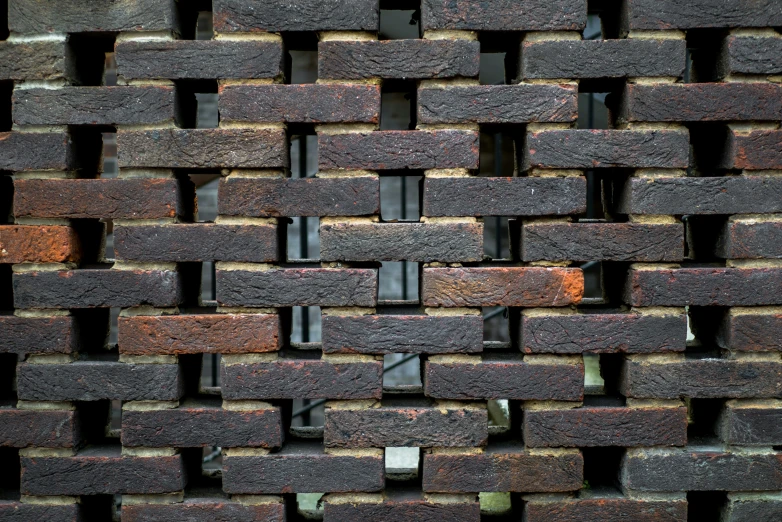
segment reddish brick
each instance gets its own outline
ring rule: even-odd
[[[30,447],[67,448],[78,446],[80,442],[80,434],[75,411],[35,410],[24,410],[1,407],[0,412],[0,446],[21,448]]]
[[[731,351],[782,351],[779,340],[782,339],[782,309],[747,308],[745,309],[731,309],[724,317],[719,328],[716,341],[719,346]]]
[[[0,225],[0,263],[16,264],[21,263],[66,263],[77,262],[80,257],[80,247],[78,237],[74,229],[64,226],[32,226]]]
[[[598,493],[586,496],[582,493],[578,498],[529,499],[525,504],[525,521],[530,522],[569,522],[593,520],[610,521],[631,520],[635,522],[687,522],[688,505],[686,500],[657,500],[633,499],[614,496],[602,496]]]
[[[578,0],[553,0],[546,2],[541,1],[488,3],[483,0],[422,0],[422,26],[424,30],[443,29],[505,31],[521,31],[582,30],[586,23],[586,5]]]
[[[731,217],[725,224],[718,239],[715,250],[717,256],[728,259],[737,259],[782,258],[782,221],[735,220]]]
[[[70,316],[46,317],[35,318],[11,316],[0,316],[0,353],[33,354],[74,353],[78,346],[78,340],[76,335],[74,318]]]
[[[112,3],[97,3],[90,0],[57,0],[57,9],[52,9],[52,1],[28,0],[15,0],[9,3],[8,20],[11,31],[15,33],[74,33],[97,32],[156,31],[173,30],[176,14],[175,0],[126,0],[120,4]]]
[[[215,31],[222,33],[231,32],[337,31],[377,31],[379,27],[379,9],[378,0],[297,0],[294,4],[284,0],[265,0],[260,4],[253,0],[214,0],[213,5]]]
[[[782,169],[782,159],[780,159],[780,151],[782,151],[782,130],[763,130],[743,131],[729,130],[725,148],[716,167],[725,169],[746,170],[765,170]]]
[[[656,30],[706,28],[764,27],[769,26],[782,25],[782,7],[774,0],[759,0],[751,2],[740,2],[724,5],[708,0],[694,0],[683,3],[677,0],[629,0],[622,5],[625,30]]]
[[[427,500],[424,495],[417,491],[407,490],[391,490],[385,489],[383,501],[378,503],[372,502],[331,502],[329,496],[325,497],[323,522],[362,522],[383,521],[406,522],[480,522],[480,505],[477,499],[443,503],[438,503]]]
[[[169,522],[175,520],[179,520],[191,522],[256,522],[260,521],[269,522],[285,522],[285,505],[281,502],[272,502],[257,504],[244,504],[234,501],[230,501],[222,497],[199,497],[193,498],[185,498],[184,502],[172,504],[123,504],[121,514],[123,522]]]

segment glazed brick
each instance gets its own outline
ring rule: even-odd
[[[291,269],[272,269],[261,271],[223,270],[218,267],[216,275],[217,285],[217,301],[224,306],[278,307],[301,306],[357,306],[372,307],[377,303],[377,269],[329,269],[313,268]]]
[[[378,177],[322,178],[236,178],[230,176],[220,181],[218,200],[219,215],[256,217],[309,216],[354,216],[380,214],[380,185]]]
[[[120,131],[117,135],[118,157],[119,168],[169,168],[173,169],[192,168],[277,168],[289,166],[287,139],[284,129],[164,129],[141,131]]]
[[[634,499],[620,497],[591,495],[574,498],[530,499],[525,503],[525,521],[530,522],[571,522],[581,520],[598,520],[609,521],[632,520],[636,522],[686,522],[688,507],[686,500],[656,500]]]
[[[586,211],[586,178],[582,177],[555,178],[551,177],[473,177],[469,178],[424,178],[423,215],[432,217],[447,216],[533,216],[578,214]]]
[[[530,454],[521,447],[508,444],[487,447],[485,453],[475,454],[439,454],[425,453],[423,457],[423,490],[427,492],[455,493],[472,492],[525,492],[529,493],[544,492],[573,491],[581,489],[583,480],[583,456],[578,452],[559,454]]]
[[[20,172],[24,171],[55,170],[70,170],[79,167],[77,160],[74,156],[71,142],[67,133],[41,133],[1,132],[0,137],[0,170],[4,170]]]
[[[782,73],[782,38],[772,37],[728,36],[724,43],[722,59],[722,75],[739,74],[762,75],[777,75]]]
[[[644,398],[676,399],[681,397],[696,398],[782,398],[782,362],[752,361],[717,359],[696,359],[664,363],[650,363],[628,360],[624,362],[620,378],[620,392],[627,397]]]
[[[232,32],[273,32],[296,31],[377,31],[379,27],[379,9],[378,0],[298,0],[293,3],[283,0],[266,0],[260,4],[254,0],[213,0],[214,30],[219,33]]]
[[[170,41],[126,41],[118,42],[115,47],[118,74],[127,79],[250,79],[277,78],[283,74],[283,58],[282,41],[258,41],[244,40],[238,41],[216,40],[192,41],[182,40]]]
[[[380,315],[346,316],[324,315],[322,319],[322,348],[325,353],[354,353],[371,354],[416,353],[438,354],[449,353],[475,353],[483,351],[483,317],[476,315],[451,316],[397,315]]]
[[[13,213],[18,218],[104,219],[161,219],[186,216],[186,205],[180,193],[179,182],[174,179],[15,179],[14,184],[14,204]]]
[[[326,498],[324,504],[324,522],[356,522],[379,521],[392,520],[396,522],[480,522],[480,505],[477,500],[442,503],[436,503],[425,500],[423,495],[410,491],[402,490],[398,492],[385,490],[383,502],[361,502],[335,503]]]
[[[782,269],[773,268],[681,268],[679,269],[645,270],[630,270],[624,289],[624,301],[632,306],[750,306],[782,304],[782,296],[778,291],[782,286]]]
[[[219,403],[212,404],[189,401],[174,409],[147,411],[125,410],[122,414],[122,428],[121,435],[122,445],[128,447],[171,447],[184,448],[209,446],[230,447],[250,447],[279,448],[282,444],[282,422],[279,408],[272,408],[243,411],[226,410],[220,407]]]
[[[66,41],[11,42],[3,41],[0,45],[0,80],[62,80],[67,79],[68,74],[65,57],[66,53]]]
[[[146,305],[158,307],[173,307],[182,301],[181,281],[177,272],[165,270],[133,270],[82,269],[78,270],[26,272],[13,274],[14,307],[19,308],[83,308],[106,307],[132,307]]]
[[[118,325],[119,349],[120,353],[132,355],[177,355],[199,353],[216,353],[225,354],[269,352],[278,350],[281,345],[281,327],[279,315],[273,314],[199,314],[193,315],[136,316],[120,317]]]
[[[682,260],[684,256],[684,224],[603,223],[572,223],[538,224],[533,222],[522,225],[521,238],[521,260],[526,261],[556,261],[573,260],[588,261],[592,260],[653,262]]]
[[[321,261],[393,261],[404,260],[418,262],[474,262],[481,261],[483,257],[483,223],[349,223],[338,223],[321,224],[320,233]]]
[[[223,462],[223,491],[229,494],[265,494],[331,492],[370,492],[382,490],[384,483],[384,461],[383,454],[354,456],[323,453],[322,446],[316,443],[293,443],[285,446],[280,452],[267,455],[249,456],[225,456]]]
[[[477,77],[479,73],[480,44],[476,41],[462,40],[421,40],[321,41],[318,46],[318,74],[320,78],[339,79],[365,79],[372,78],[395,79],[423,79],[465,77]]]
[[[525,409],[523,419],[523,436],[526,447],[571,447],[616,446],[623,447],[646,446],[684,446],[687,442],[687,408],[636,408],[614,407],[583,407],[578,409],[538,410]]]
[[[68,448],[78,446],[80,442],[80,434],[75,411],[35,410],[22,410],[14,408],[0,408],[0,446],[22,448],[29,447]]]
[[[735,221],[731,219],[725,223],[716,245],[715,254],[720,257],[728,259],[755,259],[759,258],[774,259],[782,258],[782,220],[765,222],[750,220]]]
[[[486,409],[430,407],[417,407],[399,404],[367,409],[341,409],[327,408],[325,413],[324,442],[327,447],[350,448],[374,447],[470,447],[487,445],[488,437],[488,415]]]
[[[356,362],[334,362],[318,359],[289,359],[282,358],[269,362],[223,364],[221,368],[222,398],[231,400],[252,399],[268,400],[275,399],[294,399],[304,397],[314,399],[380,399],[382,395],[382,369],[383,365],[381,361]]]
[[[459,307],[480,306],[513,306],[536,307],[563,306],[580,302],[583,295],[584,285],[584,275],[581,269],[525,267],[492,267],[488,268],[427,268],[423,269],[422,300],[425,306]]]
[[[426,396],[439,399],[476,400],[485,399],[582,401],[584,388],[584,365],[540,363],[527,363],[518,358],[507,356],[503,358],[491,358],[477,359],[473,362],[444,362],[434,359],[428,360],[425,365],[424,389]]]
[[[575,122],[577,118],[577,87],[570,85],[519,84],[515,85],[492,85],[458,86],[443,88],[418,88],[418,123],[427,124],[454,123],[488,123]],[[516,13],[513,19],[520,19]]]
[[[782,444],[782,408],[776,407],[759,402],[728,401],[722,411],[718,425],[720,437],[726,444],[746,446],[754,445],[767,446],[774,446]]]
[[[20,363],[17,368],[18,392],[19,398],[23,400],[54,401],[91,401],[107,399],[129,401],[145,400],[168,401],[178,400],[182,394],[184,384],[177,364],[137,364],[101,361],[78,361],[78,362],[59,364],[40,364]]]
[[[531,168],[578,169],[613,168],[687,168],[689,164],[689,138],[687,132],[661,130],[653,131],[601,130],[551,130],[527,133],[525,149],[525,167]]]
[[[186,498],[183,503],[167,504],[122,504],[122,521],[127,522],[168,522],[174,520],[186,520],[190,522],[255,522],[259,521],[270,522],[285,522],[285,505],[281,502],[272,502],[248,505],[226,499],[222,497],[210,498],[197,498]]]
[[[328,123],[378,123],[380,112],[380,87],[376,85],[312,84],[285,85],[278,84],[269,85],[236,85],[222,86],[220,90],[219,109],[221,122]]]
[[[181,456],[133,457],[120,455],[119,448],[107,448],[98,446],[84,450],[73,457],[22,457],[21,462],[22,467],[21,492],[26,495],[83,495],[106,494],[161,494],[181,491],[185,484],[185,475]]]
[[[322,134],[318,135],[319,167],[324,170],[337,169],[387,170],[392,169],[443,169],[456,168],[477,169],[479,165],[479,150],[478,133],[472,132],[444,130],[440,131],[377,131],[368,133]]]
[[[28,504],[13,500],[0,500],[0,519],[15,522],[38,522],[42,520],[46,520],[52,522],[82,522],[79,504],[60,505]]]
[[[636,178],[630,178],[618,195],[617,212],[627,214],[737,214],[782,212],[782,178],[769,176],[726,176],[728,177]]]
[[[763,130],[743,131],[729,130],[726,144],[717,167],[725,169],[760,170],[767,170],[782,169],[782,162],[779,151],[782,150],[782,130]]]
[[[519,345],[524,353],[533,353],[580,354],[585,353],[644,353],[684,351],[686,346],[687,328],[687,319],[685,314],[672,312],[664,315],[644,315],[632,313],[597,313],[530,315],[522,312]]]
[[[656,30],[706,28],[763,27],[782,24],[782,7],[774,0],[761,0],[750,2],[731,3],[726,5],[710,0],[696,0],[684,3],[674,0],[629,0],[623,7],[622,15],[625,26],[632,30]]]
[[[733,351],[782,351],[779,341],[782,337],[782,310],[778,309],[752,308],[739,309],[734,307],[724,317],[719,328],[716,341],[720,347]]]
[[[9,2],[8,19],[11,33],[71,33],[104,32],[170,31],[175,27],[176,8],[174,0],[131,0],[120,3],[102,3],[89,0],[16,0]]]
[[[700,122],[723,121],[777,121],[782,119],[782,86],[768,83],[732,83],[702,83],[646,85],[640,84],[626,84],[620,110],[619,120],[629,122]]]
[[[76,333],[74,320],[72,316],[47,317],[34,318],[10,316],[0,316],[0,353],[34,354],[72,353],[78,348],[78,341]]]
[[[278,228],[276,224],[231,225],[211,224],[175,224],[164,225],[116,226],[114,230],[115,257],[122,260],[147,261],[193,262],[200,261],[228,261],[270,263],[279,260]]]
[[[683,449],[630,449],[623,458],[622,467],[622,480],[624,488],[636,491],[754,491],[777,490],[782,487],[782,453],[744,454],[696,448]]]
[[[562,40],[528,41],[522,42],[521,51],[521,77],[528,79],[602,78],[645,77],[682,77],[686,66],[686,40],[610,39],[612,40]]]
[[[554,0],[546,2],[539,0],[526,1],[522,0],[512,0],[508,2],[487,2],[479,0],[422,0],[422,24],[423,30],[446,29],[486,31],[545,31],[582,30],[586,23],[586,7],[583,2],[576,0]]]
[[[57,89],[34,88],[14,91],[13,102],[13,113],[14,123],[21,125],[131,125],[164,124],[174,121],[175,98],[174,88],[166,86],[114,86],[112,87],[68,87]]]
[[[34,226],[0,225],[0,263],[14,264],[21,263],[64,263],[77,262],[80,257],[80,246],[77,234],[72,228],[65,226]]]

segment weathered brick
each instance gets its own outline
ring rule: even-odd
[[[372,170],[403,169],[441,169],[456,168],[477,169],[479,164],[479,145],[477,132],[443,130],[439,131],[378,131],[366,133],[322,134],[318,135],[319,167],[324,170],[335,169],[359,169]]]
[[[780,159],[780,151],[782,151],[782,130],[761,130],[743,131],[729,130],[726,144],[719,161],[717,167],[725,169],[762,170],[782,169],[782,159]]]
[[[453,501],[438,503],[426,500],[424,495],[416,491],[404,490],[385,490],[383,502],[331,502],[328,496],[324,502],[324,522],[359,522],[392,520],[396,522],[480,522],[480,505],[477,499]]]
[[[686,500],[653,500],[629,498],[608,494],[604,496],[598,494],[580,493],[579,498],[553,498],[547,499],[529,498],[525,504],[525,522],[570,522],[592,520],[611,521],[632,520],[636,522],[687,522],[688,505]]]
[[[223,462],[223,490],[229,494],[264,494],[330,492],[370,492],[382,490],[384,483],[384,461],[383,454],[354,456],[323,453],[322,445],[315,443],[292,443],[287,445],[279,452],[267,455],[249,456],[225,456]]]
[[[425,453],[423,457],[423,490],[427,492],[457,493],[470,492],[543,492],[574,491],[581,488],[583,480],[583,456],[578,452],[563,454],[531,454],[519,446],[506,443],[491,445],[482,454],[441,454]]]
[[[684,3],[674,0],[628,0],[623,6],[623,19],[626,29],[635,30],[657,30],[703,28],[761,27],[782,25],[782,7],[774,0],[762,0],[724,4],[710,0],[695,0]]]
[[[591,169],[599,168],[687,168],[689,164],[689,141],[687,132],[662,130],[648,131],[607,130],[548,130],[528,133],[525,148],[525,167],[530,168]]]
[[[718,425],[720,438],[725,444],[747,446],[751,445],[770,446],[782,445],[782,408],[760,402],[728,401],[721,413]]]
[[[78,446],[80,442],[80,434],[75,411],[33,410],[24,410],[8,407],[0,407],[0,446],[7,446],[19,448],[32,447],[67,448]]]
[[[470,262],[481,261],[483,257],[483,223],[349,223],[320,224],[321,261],[393,261],[404,260],[418,262]]]
[[[379,9],[378,0],[298,0],[294,3],[283,0],[266,0],[260,4],[254,0],[213,0],[215,32],[233,32],[336,31],[377,31],[379,26]]]
[[[33,88],[14,91],[13,102],[13,116],[15,124],[24,125],[124,125],[163,124],[174,121],[175,96],[174,88],[166,86],[114,86],[112,87],[67,87],[59,89]]]
[[[470,306],[516,306],[535,307],[564,306],[580,302],[584,288],[584,277],[581,269],[524,267],[491,267],[489,268],[425,268],[423,272],[422,301],[427,306],[461,307]]]
[[[515,216],[520,215],[531,216],[578,214],[586,211],[586,177],[555,178],[551,177],[475,177],[471,178],[428,178],[424,179],[423,216]]]
[[[17,368],[18,392],[19,398],[25,400],[54,401],[91,401],[108,399],[129,401],[134,400],[178,400],[183,392],[183,380],[178,366],[174,364],[138,364],[98,361],[78,361],[73,363],[57,364],[40,364],[20,363]]]
[[[217,299],[220,304],[226,306],[282,307],[295,306],[375,306],[377,299],[377,269],[331,269],[311,268],[293,269],[271,269],[263,271],[223,270],[218,268],[216,272],[217,290]]]
[[[64,133],[39,133],[1,132],[0,137],[0,169],[12,171],[69,170],[78,166],[77,161],[73,153],[72,144],[68,134]]]
[[[74,319],[70,316],[32,318],[11,316],[0,316],[0,353],[33,354],[72,353],[77,349],[79,343],[76,335]]]
[[[735,74],[770,75],[782,74],[782,38],[770,37],[739,36],[731,35],[725,39],[721,60],[721,71],[724,76]]]
[[[729,493],[728,498],[728,503],[724,511],[724,520],[733,522],[772,521],[782,518],[782,502],[771,493],[767,499],[762,496],[752,499],[731,499]]]
[[[521,233],[521,261],[537,261],[541,260],[556,261],[572,260],[589,261],[593,260],[654,262],[659,261],[681,261],[684,256],[684,224],[603,223],[571,223],[539,224],[532,222],[523,225]]]
[[[120,353],[132,355],[177,355],[195,353],[219,353],[224,354],[268,352],[278,350],[281,345],[280,317],[275,314],[200,314],[196,315],[142,316],[120,317],[118,325],[119,349]]]
[[[184,502],[172,504],[122,504],[122,521],[127,522],[168,522],[174,520],[186,520],[190,522],[255,522],[259,521],[270,522],[282,522],[286,521],[285,512],[285,505],[281,502],[273,502],[254,504],[244,504],[234,501],[230,501],[223,497],[213,497],[199,496],[195,498],[185,498]]]
[[[521,77],[530,79],[601,78],[644,77],[683,77],[686,64],[686,40],[609,39],[611,40],[563,40],[523,41],[521,47]]]
[[[422,25],[424,30],[438,29],[523,31],[582,30],[586,23],[586,5],[578,0],[554,0],[550,1],[532,0],[514,0],[499,2],[488,2],[480,0],[422,0]]]
[[[745,83],[733,82],[723,83],[652,84],[626,84],[619,114],[620,121],[633,122],[688,122],[778,120],[782,119],[782,86],[769,83]]]
[[[716,339],[717,344],[721,347],[733,351],[782,351],[779,341],[782,337],[782,310],[776,309],[754,308],[733,308],[723,317]]]
[[[67,263],[79,261],[80,256],[80,246],[78,237],[74,229],[66,226],[32,226],[0,225],[0,263],[16,264],[21,263]]]
[[[182,299],[181,281],[177,272],[166,270],[124,270],[82,269],[76,270],[24,272],[13,274],[14,307],[19,308],[82,308],[105,307],[130,307],[148,305],[159,307],[170,307],[179,304]]]
[[[725,224],[718,239],[714,253],[719,257],[730,259],[782,258],[782,221],[757,221],[749,219],[735,220],[731,218]]]
[[[380,87],[376,85],[312,84],[285,85],[273,84],[271,85],[236,85],[222,86],[220,90],[219,109],[221,122],[354,123],[378,123],[380,112]]]
[[[0,519],[12,522],[38,522],[42,520],[46,520],[52,522],[82,522],[81,513],[79,504],[50,505],[42,504],[31,504],[25,503],[15,500],[0,500]]]
[[[378,178],[368,176],[344,178],[225,178],[220,182],[218,200],[219,215],[256,217],[307,216],[349,216],[378,214],[380,210],[380,186]]]
[[[118,157],[118,167],[133,168],[151,167],[156,168],[272,168],[289,167],[286,132],[282,129],[163,129],[143,131],[119,131],[117,135]]]
[[[475,315],[452,316],[395,315],[342,316],[326,315],[322,316],[322,348],[325,353],[362,353],[367,354],[422,353],[432,354],[445,353],[474,353],[483,351],[483,317]]]
[[[461,86],[442,88],[418,88],[418,122],[426,124],[453,123],[517,123],[540,122],[575,122],[577,118],[577,88],[570,85],[519,84],[515,85],[491,85]]]
[[[276,78],[282,75],[283,59],[282,42],[241,40],[242,41],[210,40],[199,41],[187,40],[155,41],[120,41],[115,47],[118,74],[126,79],[249,79]]]
[[[62,80],[67,78],[67,69],[65,57],[66,53],[66,41],[47,41],[20,42],[10,42],[6,41],[0,42],[0,80]]]

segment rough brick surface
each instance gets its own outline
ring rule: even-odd
[[[79,505],[75,503],[71,504],[61,505],[28,504],[17,501],[7,500],[0,500],[0,518],[14,522],[34,522],[42,520],[47,520],[59,522],[79,522],[82,520]]]
[[[779,340],[782,336],[782,310],[776,309],[735,308],[730,310],[722,320],[716,340],[720,347],[730,350],[741,351],[781,351]]]
[[[715,254],[725,259],[757,259],[761,258],[772,259],[782,258],[782,220],[767,222],[743,221],[727,221],[715,246]]]
[[[280,502],[272,502],[248,505],[222,498],[207,498],[186,498],[183,503],[167,504],[134,504],[122,506],[122,519],[131,522],[167,522],[171,520],[186,520],[190,522],[211,522],[215,520],[222,522],[281,522],[285,522],[285,506]]]
[[[722,59],[723,74],[751,74],[756,75],[778,74],[782,73],[782,60],[780,56],[782,49],[782,38],[777,38],[741,36],[728,36],[724,44]]]
[[[17,0],[9,3],[8,15],[9,27],[13,33],[69,33],[92,32],[153,31],[173,30],[176,13],[175,0],[130,0],[119,3],[96,3],[89,0],[67,0],[63,1],[43,0]]]
[[[471,502],[465,501],[442,503],[428,502],[413,493],[402,492],[395,496],[389,496],[381,503],[331,503],[327,498],[324,504],[324,521],[329,522],[333,521],[356,522],[360,521],[391,520],[399,522],[478,522],[480,518],[480,504],[476,501]]]
[[[761,446],[772,446],[779,445],[782,441],[782,408],[774,407],[764,407],[763,403],[755,405],[733,401],[729,401],[726,405],[721,414],[719,425],[720,436],[726,443],[731,444],[750,446],[754,445]]]
[[[265,1],[260,5],[253,0],[215,0],[213,3],[215,31],[222,33],[241,32],[320,31],[338,30],[343,31],[377,31],[379,21],[378,0],[300,0],[292,4],[283,0]]]
[[[776,169],[782,168],[782,160],[780,160],[780,150],[782,150],[782,131],[776,130],[755,130],[747,132],[729,131],[726,147],[718,164],[719,168],[751,170]]]
[[[67,78],[67,69],[65,57],[66,49],[65,42],[59,41],[17,42],[6,42],[0,42],[0,80],[59,80]]]
[[[32,354],[71,353],[78,348],[79,344],[75,330],[74,318],[69,316],[51,317],[28,317],[0,316],[0,353]]]
[[[72,154],[72,150],[69,136],[64,133],[39,133],[1,132],[0,139],[0,169],[15,171],[52,170],[63,170],[78,166]]]
[[[657,500],[633,499],[610,496],[602,497],[596,496],[587,498],[547,500],[541,499],[532,499],[525,504],[525,517],[528,522],[574,522],[580,520],[620,520],[625,519],[641,522],[654,522],[658,521],[675,522],[685,522],[687,518],[688,506],[686,500]]]
[[[555,0],[550,2],[514,0],[490,3],[477,0],[422,0],[422,25],[425,30],[436,29],[526,31],[563,30],[582,30],[586,23],[586,8],[583,3],[576,0]]]
[[[47,411],[21,410],[13,408],[0,408],[0,446],[23,448],[30,447],[68,448],[78,446],[80,440],[77,419],[74,411]]]
[[[753,2],[724,5],[708,0],[697,0],[685,3],[681,3],[676,0],[629,0],[625,5],[625,23],[630,30],[656,30],[725,27],[761,27],[779,25],[782,21],[782,7],[773,0],[761,0]]]
[[[78,261],[80,256],[79,238],[73,228],[61,226],[10,226],[0,225],[0,263],[66,263]]]

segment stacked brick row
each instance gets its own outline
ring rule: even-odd
[[[88,520],[96,496],[121,495],[121,520],[297,520],[296,493],[323,493],[323,520],[482,520],[478,493],[511,493],[512,515],[530,521],[601,520],[686,520],[715,498],[721,521],[782,518],[782,103],[782,35],[782,5],[773,0],[747,2],[632,0],[605,9],[602,20],[616,19],[615,39],[583,40],[590,3],[585,0],[420,0],[421,39],[378,40],[382,4],[377,0],[212,0],[213,40],[185,40],[186,1],[139,0],[121,2],[9,0],[9,37],[0,47],[0,94],[7,90],[13,127],[0,135],[0,206],[0,276],[0,392],[0,458],[20,477],[0,502],[0,520]],[[403,170],[423,175],[419,222],[385,222],[380,217],[380,178]],[[518,77],[506,85],[481,85],[479,78],[483,36],[499,31],[518,38]],[[379,265],[390,260],[419,263],[420,294],[412,310],[378,300]],[[480,134],[495,127],[517,135],[513,177],[480,177]],[[415,130],[381,130],[382,88],[395,80],[415,81]],[[286,43],[303,32],[318,35],[318,83],[293,85],[285,68]],[[286,222],[302,216],[320,219],[320,259],[294,263],[286,259]],[[383,387],[383,355],[419,353],[423,387],[403,395]],[[290,178],[290,136],[306,126],[318,135],[318,174],[312,178]],[[611,129],[578,129],[579,92],[609,92],[614,99]],[[197,223],[195,194],[187,173],[220,172],[217,220]],[[423,448],[416,480],[387,481],[383,452],[390,447]],[[512,261],[484,257],[484,217],[510,217]],[[292,306],[322,310],[322,343],[305,346],[290,342]],[[325,426],[309,438],[290,428],[294,399],[326,400]],[[217,84],[220,118],[217,128],[193,128],[191,96],[205,83]],[[119,83],[110,87],[88,79],[97,66],[89,45],[112,36]],[[508,307],[511,342],[501,346],[484,343],[482,308]],[[689,74],[688,49],[701,34],[714,57],[712,76]],[[101,175],[101,133],[117,133],[119,176]],[[201,452],[222,447],[219,487],[202,488]],[[605,219],[586,219],[588,171],[601,181]],[[198,301],[200,263],[216,262],[216,304]],[[202,355],[221,354],[219,391],[198,385]],[[585,297],[584,262],[601,263],[603,297]],[[585,388],[584,355],[599,354],[604,389]],[[497,400],[509,401],[507,430],[489,430],[489,416]],[[123,403],[119,439],[105,427],[109,400]],[[119,309],[117,346],[108,345],[109,309]],[[103,255],[107,223],[113,227],[114,259]]]

